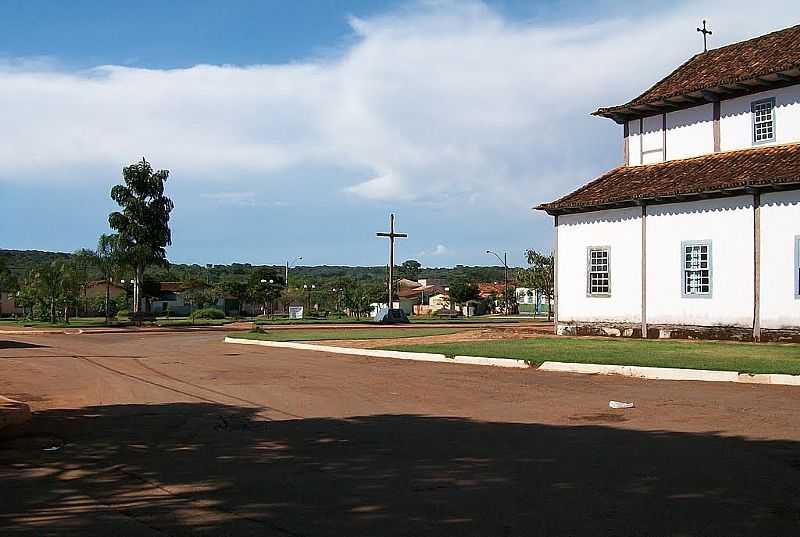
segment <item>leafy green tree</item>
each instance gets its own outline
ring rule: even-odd
[[[81,311],[86,312],[88,308],[86,296],[86,291],[91,280],[96,275],[95,266],[95,252],[84,248],[73,253],[65,264],[66,275],[70,278],[70,283],[78,286],[78,296],[76,302],[76,313],[80,315]]]
[[[109,226],[117,232],[117,245],[128,264],[135,268],[135,279],[140,286],[143,281],[145,267],[149,265],[166,265],[166,253],[165,248],[171,244],[171,232],[169,226],[170,214],[174,207],[173,203],[164,193],[164,185],[170,175],[168,170],[153,171],[151,166],[143,157],[141,161],[123,168],[124,185],[115,185],[111,191],[111,197],[123,210],[109,214]],[[133,311],[138,313],[140,306],[140,297],[134,298]]]
[[[36,270],[30,270],[18,283],[18,289],[15,298],[15,304],[19,306],[23,309],[23,315],[27,317],[33,317],[34,313],[34,307],[38,304],[37,281],[37,274]]]
[[[185,303],[189,303],[190,315],[194,310],[196,306],[201,309],[212,302],[212,294],[217,294],[209,291],[209,287],[206,282],[190,275],[187,279],[181,282],[182,295]]]
[[[263,312],[266,313],[269,304],[272,304],[279,299],[285,286],[284,277],[274,267],[260,267],[251,273],[248,284],[249,290],[249,294],[257,301],[262,304]]]
[[[4,260],[0,258],[0,292],[14,292],[18,290],[19,286],[18,280],[14,274],[7,267]]]
[[[345,289],[344,296],[344,301],[345,305],[350,311],[354,315],[359,318],[363,315],[368,315],[371,310],[371,304],[375,303],[379,303],[385,300],[384,292],[384,288],[381,284],[372,283],[358,282]]]
[[[399,276],[410,280],[417,281],[420,273],[421,265],[418,261],[414,260],[408,260],[403,262],[399,268]]]
[[[221,294],[233,297],[237,302],[237,316],[241,317],[243,304],[249,300],[250,300],[251,294],[248,283],[244,281],[231,279],[222,282],[219,286]]]
[[[533,289],[539,289],[547,300],[548,304],[548,319],[552,319],[552,300],[554,296],[554,257],[552,253],[545,255],[540,253],[532,249],[526,250],[526,255],[529,265],[527,269],[520,270],[518,273],[518,281],[525,287]]]
[[[97,247],[92,257],[93,263],[100,273],[103,280],[106,286],[106,292],[102,309],[105,313],[105,323],[109,324],[112,313],[110,290],[113,279],[122,269],[123,265],[122,253],[118,245],[119,235],[112,235],[104,234],[99,237]]]
[[[457,278],[449,284],[449,295],[452,301],[457,304],[465,304],[471,300],[475,300],[479,298],[479,289],[477,285],[464,278]]]

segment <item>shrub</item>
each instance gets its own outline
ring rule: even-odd
[[[117,319],[120,320],[128,320],[130,315],[130,311],[122,309],[124,310],[119,310],[117,313]]]
[[[223,311],[215,308],[205,308],[194,311],[191,316],[194,319],[224,319],[225,315]]]

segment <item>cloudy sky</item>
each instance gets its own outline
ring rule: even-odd
[[[301,254],[307,264],[385,264],[386,246],[373,235],[386,227],[389,212],[396,212],[399,229],[411,235],[397,247],[399,259],[417,258],[426,266],[491,263],[484,250],[508,251],[511,261],[521,265],[525,248],[550,248],[552,219],[530,207],[557,197],[621,162],[621,127],[588,114],[598,106],[626,102],[703,47],[695,27],[706,17],[713,32],[709,46],[719,46],[800,22],[800,4],[795,0],[766,2],[755,16],[752,3],[735,0],[659,2],[459,1],[145,1],[135,2],[5,0],[0,5],[0,247],[68,251],[94,244],[114,206],[107,193],[120,179],[122,166],[145,156],[156,167],[171,170],[168,191],[174,201],[172,261],[278,263]]]

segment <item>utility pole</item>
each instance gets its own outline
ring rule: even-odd
[[[409,236],[404,233],[395,233],[394,227],[395,217],[393,213],[392,213],[389,220],[390,228],[390,232],[380,232],[376,233],[376,236],[389,238],[389,255],[388,278],[388,306],[389,310],[393,309],[393,279],[394,257],[394,242],[396,238],[406,238]]]

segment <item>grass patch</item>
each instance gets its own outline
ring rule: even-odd
[[[24,328],[91,328],[114,327],[129,327],[135,325],[132,321],[126,320],[112,319],[109,324],[105,324],[105,318],[101,317],[90,317],[86,318],[74,318],[68,323],[50,323],[46,321],[41,321],[4,319],[0,319],[0,327],[9,326]],[[191,319],[187,317],[167,318],[158,317],[155,323],[148,322],[144,322],[142,326],[161,326],[168,327],[191,326],[220,326],[229,323],[236,321],[230,318],[222,319],[195,319],[193,323]]]
[[[773,373],[800,374],[800,346],[789,344],[762,344],[703,342],[592,339],[559,337],[515,340],[476,341],[455,343],[400,345],[389,346],[384,349],[417,352],[442,353],[449,356],[461,355],[521,359],[537,365],[545,361],[575,362],[597,364],[626,365],[736,371],[751,373]]]
[[[376,323],[370,318],[359,318],[345,317],[312,318],[300,319],[289,319],[285,317],[277,317],[272,319],[260,317],[256,319],[256,325],[315,325],[338,324],[373,325]],[[459,324],[482,323],[521,323],[530,322],[534,319],[519,319],[501,318],[488,316],[450,319],[442,317],[418,317],[412,316],[409,321],[413,324],[441,324],[448,323]]]
[[[362,340],[392,338],[403,338],[452,334],[458,332],[458,329],[425,328],[414,329],[386,328],[349,328],[347,329],[330,329],[316,330],[312,329],[280,330],[261,332],[253,332],[229,334],[228,337],[282,342],[293,341],[349,340]]]
[[[169,327],[192,326],[219,326],[234,322],[236,321],[230,318],[218,319],[194,319],[194,321],[190,318],[175,318],[171,319],[158,319],[155,324],[158,326]]]
[[[529,322],[529,319],[507,318],[488,316],[475,316],[473,317],[459,317],[452,319],[440,317],[411,317],[410,319],[411,323],[417,324],[432,323],[450,323],[459,324],[482,323],[518,323]]]
[[[310,325],[319,324],[317,325],[334,324],[373,324],[370,318],[340,317],[317,318],[295,319],[289,319],[285,317],[280,317],[272,319],[256,318],[256,325]]]
[[[31,328],[84,328],[101,327],[106,326],[104,317],[88,317],[84,318],[72,318],[69,323],[60,322],[52,323],[46,321],[32,320],[18,320],[6,319],[0,320],[0,326],[28,327]],[[112,320],[111,326],[127,326],[131,324],[129,321],[122,321]]]

